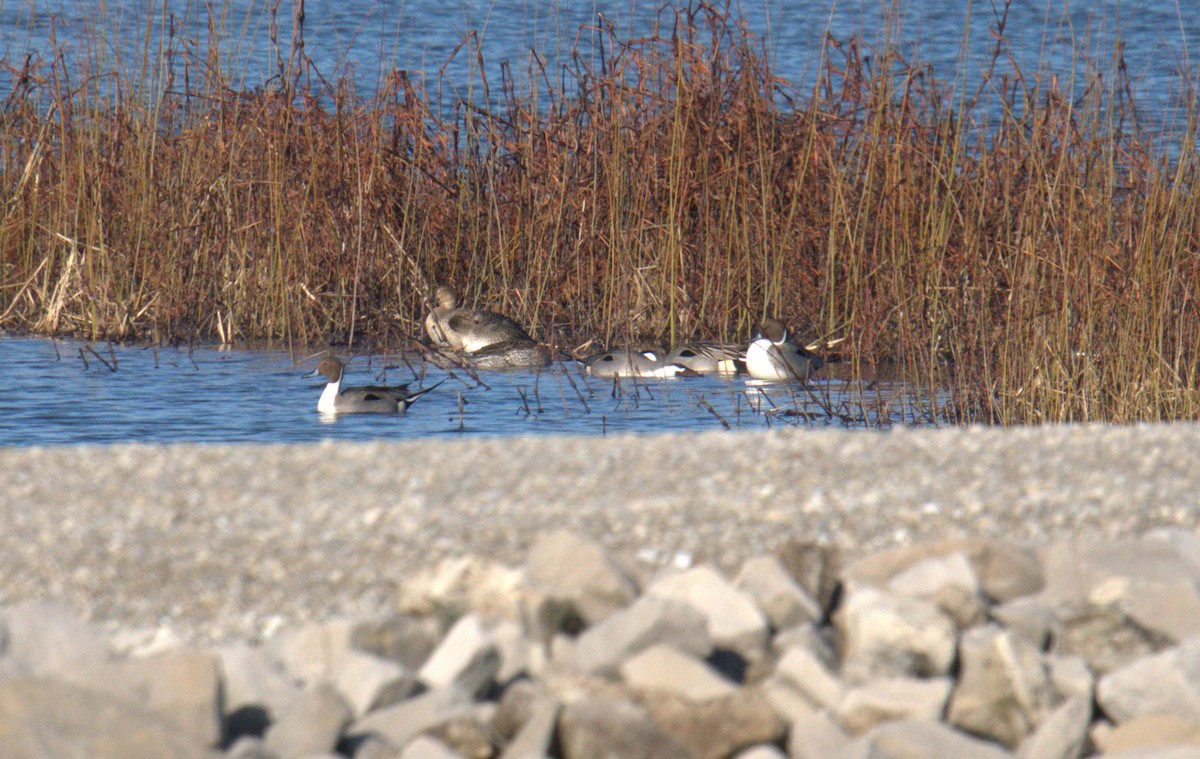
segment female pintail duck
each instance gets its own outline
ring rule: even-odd
[[[669,363],[659,358],[655,352],[651,351],[614,350],[594,355],[583,360],[584,370],[593,376],[609,377],[669,378],[693,373],[685,367],[678,364]]]
[[[442,382],[412,393],[406,384],[391,386],[364,386],[341,388],[344,371],[344,363],[336,357],[326,357],[320,361],[315,371],[308,376],[324,375],[328,381],[317,404],[317,411],[328,414],[363,413],[402,414],[418,399]]]
[[[475,353],[488,346],[508,341],[522,341],[533,344],[533,340],[521,326],[507,316],[483,309],[472,309],[459,306],[457,294],[450,286],[442,285],[436,289],[437,306],[426,316],[425,325],[427,334],[436,345],[470,353]]]
[[[669,364],[678,364],[700,374],[735,374],[740,370],[744,370],[746,355],[745,349],[730,343],[706,342],[691,342],[676,347],[663,360]]]
[[[550,356],[548,351],[531,340],[508,340],[491,344],[477,350],[463,353],[466,360],[476,369],[494,370],[519,367],[526,368],[547,366],[550,362]]]
[[[805,380],[824,365],[822,359],[806,349],[790,341],[786,327],[779,320],[768,318],[763,321],[761,334],[750,343],[746,351],[746,371],[752,378],[775,381]]]

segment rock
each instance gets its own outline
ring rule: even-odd
[[[224,753],[224,759],[283,759],[268,748],[265,742],[261,737],[247,735],[237,739]]]
[[[787,755],[777,747],[772,745],[761,745],[751,747],[740,752],[732,759],[788,759]]]
[[[377,735],[397,747],[402,747],[415,737],[442,724],[471,713],[473,709],[470,695],[459,688],[450,686],[426,692],[393,705],[376,710],[355,721],[347,730],[349,735]]]
[[[620,674],[626,684],[633,688],[658,690],[693,701],[702,701],[732,694],[737,691],[737,686],[702,661],[664,645],[656,645],[645,649],[620,664]]]
[[[1082,658],[1077,656],[1066,657],[1045,655],[1044,662],[1053,691],[1059,700],[1075,697],[1091,703],[1094,697],[1095,678]]]
[[[800,695],[811,705],[830,711],[835,711],[845,695],[846,687],[837,677],[827,670],[823,662],[806,649],[795,647],[789,650],[778,662],[770,680],[781,681]]]
[[[1025,637],[993,626],[969,629],[961,638],[959,650],[961,671],[958,684],[951,698],[946,718],[948,723],[974,734],[991,738],[1010,748],[1014,747],[1044,719],[1048,712],[1051,695],[1049,680],[1039,653]]]
[[[548,698],[538,698],[531,703],[528,717],[515,735],[500,754],[499,759],[543,759],[549,756],[554,738],[561,705],[555,700]]]
[[[499,652],[478,614],[468,614],[457,621],[431,655],[419,672],[419,680],[434,689],[447,687],[453,685],[470,694],[480,694],[492,684],[500,666]]]
[[[266,747],[281,757],[300,757],[333,750],[343,729],[349,724],[353,713],[333,686],[323,683],[301,692],[270,726],[265,735]]]
[[[836,710],[837,721],[850,733],[862,733],[883,722],[901,719],[937,720],[941,718],[954,683],[948,678],[938,678],[923,680],[908,678],[888,678],[871,682],[847,691]]]
[[[787,725],[778,717],[758,688],[746,687],[728,694],[697,702],[662,691],[640,692],[639,698],[654,722],[663,732],[685,747],[696,759],[724,759],[740,749],[760,743],[772,743],[783,739]]]
[[[1009,542],[978,538],[958,538],[909,546],[903,546],[873,553],[854,562],[843,570],[842,579],[851,591],[866,586],[885,588],[894,577],[925,561],[941,559],[959,553],[968,559],[984,595],[1000,603],[1038,592],[1043,587],[1043,573],[1038,556],[1032,549]]]
[[[293,700],[300,695],[301,689],[296,686],[281,663],[261,646],[253,646],[243,643],[235,643],[221,647],[216,650],[221,676],[223,708],[227,717],[227,730],[232,736],[251,735],[262,735],[267,724],[289,709]]]
[[[1043,596],[1064,605],[1106,607],[1120,613],[1150,635],[1163,638],[1166,644],[1173,644],[1200,632],[1200,566],[1188,551],[1187,544],[1164,539],[1116,540],[1112,541],[1064,540],[1051,546],[1046,555],[1046,571],[1051,580],[1043,592]]]
[[[801,648],[815,656],[826,669],[833,671],[839,667],[839,658],[836,646],[836,630],[831,627],[819,627],[815,624],[809,623],[781,631],[772,639],[772,648],[777,656],[785,656],[791,648]]]
[[[826,712],[814,712],[807,716],[791,722],[788,740],[788,755],[790,759],[826,759],[835,755],[851,743],[851,739],[833,719]]]
[[[691,569],[662,577],[654,581],[645,591],[648,596],[682,601],[691,605],[706,618],[709,635],[715,647],[736,651],[749,659],[761,658],[766,648],[768,629],[767,619],[748,595],[740,591],[714,569],[706,566],[698,566]]]
[[[1200,723],[1188,721],[1175,716],[1154,714],[1148,716],[1132,718],[1114,727],[1096,739],[1097,746],[1105,755],[1161,747],[1183,745],[1200,746]],[[1200,754],[1200,748],[1193,750]]]
[[[1092,713],[1092,704],[1090,699],[1072,697],[1062,703],[1028,736],[1021,743],[1016,754],[1023,759],[1078,759],[1082,756],[1087,739]]]
[[[954,660],[956,643],[955,625],[946,615],[929,602],[897,596],[867,587],[850,593],[834,617],[842,641],[843,659],[843,678],[852,682],[860,682],[881,676],[909,676],[932,677],[946,674]]]
[[[1167,641],[1140,627],[1115,607],[1085,606],[1061,607],[1056,611],[1057,623],[1054,633],[1052,650],[1058,655],[1077,655],[1083,658],[1094,673],[1102,675],[1149,655],[1167,646]]]
[[[1154,715],[1171,715],[1192,723],[1200,723],[1200,636],[1194,636],[1179,645],[1152,656],[1147,656],[1101,678],[1096,689],[1097,701],[1106,715],[1118,724],[1139,717]]]
[[[301,685],[312,687],[327,682],[335,687],[356,716],[361,716],[374,708],[390,704],[411,694],[417,688],[414,673],[397,662],[367,653],[352,647],[360,623],[339,619],[306,626],[272,641],[269,649],[283,664],[289,675]]]
[[[689,603],[659,596],[644,596],[630,606],[614,614],[601,623],[585,630],[578,638],[575,653],[576,666],[583,672],[615,676],[622,661],[652,645],[663,644],[700,658],[707,658],[713,649],[706,618]]]
[[[407,671],[416,671],[428,658],[444,634],[444,630],[435,617],[395,614],[383,618],[356,622],[351,628],[349,646],[353,649],[379,658],[397,663]]]
[[[126,759],[130,757],[154,757],[158,759],[215,759],[217,754],[200,746],[194,737],[180,730],[176,724],[141,706],[115,698],[109,693],[98,691],[60,680],[26,677],[19,677],[0,682],[0,755],[6,759],[47,759],[53,757],[86,757],[90,759]]]
[[[900,720],[880,724],[868,734],[846,748],[840,756],[884,757],[888,759],[1011,759],[1013,755],[992,744],[956,731],[939,722],[928,720]]]
[[[964,629],[982,621],[986,613],[986,606],[982,597],[980,583],[965,554],[960,551],[923,560],[892,576],[886,588],[895,595],[930,601],[952,618],[958,627]]]
[[[427,736],[419,736],[407,745],[400,753],[400,759],[464,759],[461,755],[442,742]]]
[[[494,756],[493,737],[489,727],[495,712],[494,704],[485,702],[473,705],[473,708],[462,714],[433,726],[425,733],[430,737],[436,738],[466,759],[490,759]]]
[[[1005,628],[1024,635],[1040,650],[1045,648],[1049,642],[1051,631],[1055,629],[1057,622],[1055,611],[1042,599],[1030,596],[1015,599],[1003,604],[994,606],[990,610],[991,618]]]
[[[765,615],[773,629],[780,630],[791,628],[801,624],[821,621],[824,612],[817,601],[795,581],[777,558],[770,556],[757,556],[746,561],[734,581],[735,587],[750,597]]]
[[[777,552],[777,557],[786,570],[807,593],[818,602],[826,618],[832,609],[837,591],[843,560],[841,554],[837,548],[810,542],[793,540],[784,544]]]
[[[601,696],[584,698],[563,707],[559,722],[559,737],[563,759],[697,759],[686,748],[659,729],[650,718],[645,709],[630,700]]]
[[[563,603],[588,627],[605,619],[619,609],[629,605],[637,597],[637,588],[634,582],[608,555],[599,543],[564,530],[558,530],[540,534],[529,552],[524,569],[524,583],[528,589],[549,599]]]
[[[494,677],[498,684],[503,685],[514,681],[523,676],[537,676],[546,667],[548,656],[545,648],[531,639],[520,624],[512,621],[502,620],[492,627],[489,634],[498,656],[497,670]]]
[[[201,745],[215,746],[221,738],[220,667],[216,655],[193,649],[178,649],[144,657],[112,661],[98,661],[65,674],[65,678],[88,688],[109,693],[150,710],[180,727]]]
[[[38,601],[23,601],[0,609],[0,678],[11,678],[20,676],[51,677],[68,673],[82,666],[92,665],[110,658],[109,647],[97,629],[83,621],[71,607],[62,603]]]

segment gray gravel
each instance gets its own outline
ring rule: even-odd
[[[471,554],[518,565],[540,529],[563,526],[597,538],[618,556],[647,568],[679,561],[710,561],[727,569],[792,539],[844,546],[852,555],[890,545],[969,534],[1043,542],[1067,534],[1136,535],[1158,526],[1200,526],[1200,426],[1180,424],[1163,426],[913,430],[879,433],[805,430],[598,438],[520,438],[311,445],[0,448],[0,604],[31,597],[68,600],[95,620],[122,627],[168,627],[197,642],[260,636],[269,627],[338,615],[377,614],[393,606],[400,583],[441,558]]]

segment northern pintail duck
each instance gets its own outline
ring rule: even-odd
[[[320,361],[315,371],[307,376],[324,375],[328,381],[317,404],[317,411],[328,414],[363,413],[402,414],[414,402],[439,384],[414,392],[409,392],[407,384],[391,386],[364,386],[341,388],[344,371],[344,363],[336,357],[326,357]]]
[[[542,367],[550,364],[550,356],[548,351],[531,340],[509,340],[488,345],[475,351],[465,352],[464,356],[471,365],[478,369],[492,370],[519,367]]]
[[[735,374],[745,366],[746,351],[738,345],[728,343],[706,342],[691,342],[676,347],[663,360],[669,364],[677,364],[700,374]]]
[[[775,381],[798,380],[804,381],[824,365],[822,359],[801,346],[789,341],[788,332],[784,324],[775,319],[769,318],[763,321],[761,334],[748,345],[746,352],[746,364],[747,372],[752,378]]]
[[[498,343],[518,341],[536,345],[524,328],[507,316],[483,309],[472,309],[459,306],[457,293],[450,286],[442,285],[436,291],[437,306],[428,314],[425,323],[427,334],[436,345],[464,351],[469,354]]]
[[[659,358],[654,351],[613,350],[591,356],[583,360],[584,369],[593,376],[604,377],[670,378],[685,374],[694,373],[679,364],[669,363]]]

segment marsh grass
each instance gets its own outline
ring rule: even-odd
[[[699,3],[678,11],[651,37],[630,41],[600,22],[598,55],[577,50],[554,72],[535,54],[493,83],[477,72],[478,98],[447,103],[413,75],[393,70],[369,96],[357,93],[350,81],[315,77],[295,39],[279,46],[279,76],[254,88],[230,77],[217,45],[167,36],[157,49],[147,40],[143,66],[91,59],[77,76],[64,61],[5,61],[15,84],[0,113],[0,177],[7,195],[0,224],[0,327],[51,334],[164,342],[274,340],[303,344],[402,345],[419,337],[432,283],[451,282],[472,302],[509,313],[551,344],[675,343],[688,338],[746,339],[764,315],[782,316],[804,338],[843,339],[836,352],[858,373],[889,361],[913,388],[950,390],[955,420],[999,423],[1195,419],[1199,413],[1200,202],[1193,116],[1169,161],[1138,122],[1119,49],[1108,64],[1071,83],[1024,75],[999,54],[977,94],[939,80],[892,49],[869,50],[858,40],[829,40],[818,87],[801,94],[774,76],[755,40],[729,11]],[[469,35],[455,55],[480,56]]]

